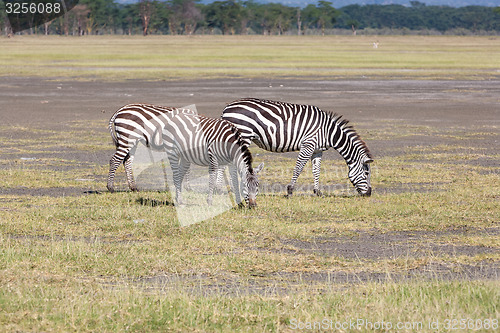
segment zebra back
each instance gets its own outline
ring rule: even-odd
[[[338,150],[348,140],[353,142],[352,146],[360,148],[365,155],[373,158],[366,144],[343,116],[336,113],[322,110],[316,106],[290,103],[252,98],[244,98],[228,104],[223,111],[222,118],[231,122],[238,128],[245,140],[251,140],[264,149],[276,152],[286,152],[299,150],[303,142],[309,139],[314,140],[317,149],[322,150],[332,147]],[[338,151],[347,160],[351,158]]]
[[[148,104],[127,104],[115,112],[110,119],[108,127],[113,141],[116,147],[120,147],[120,139],[124,145],[130,145],[130,141],[143,141],[148,148],[152,142],[151,138],[156,130],[164,128],[169,118],[179,114],[196,114],[196,111],[188,109],[160,106]]]

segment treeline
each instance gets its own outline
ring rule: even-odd
[[[311,4],[303,8],[292,7],[276,3],[263,4],[252,1],[238,1],[232,0],[218,1],[208,4],[201,4],[196,0],[144,0],[131,4],[120,4],[112,0],[80,0],[76,6],[66,14],[48,23],[28,30],[22,33],[72,35],[113,34],[143,35],[156,34],[186,35],[199,34],[263,34],[267,35],[347,33],[361,33],[369,31],[389,33],[411,31],[423,31],[437,33],[457,32],[500,34],[500,8],[473,6],[458,8],[443,6],[429,6],[417,1],[411,1],[411,8],[399,5],[349,5],[336,10],[330,1],[318,1],[316,5]],[[8,34],[9,27],[4,8],[4,3],[0,1],[0,26]]]

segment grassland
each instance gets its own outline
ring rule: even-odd
[[[41,141],[22,135],[10,140],[9,153],[2,155],[0,174],[2,190],[12,192],[1,196],[0,255],[0,325],[7,331],[206,331],[294,331],[294,327],[324,320],[342,323],[349,321],[405,323],[427,326],[439,320],[443,333],[445,320],[450,318],[499,319],[498,263],[500,259],[498,224],[500,216],[497,202],[500,191],[498,176],[487,163],[478,165],[467,163],[472,159],[500,160],[498,154],[492,156],[483,149],[464,150],[459,144],[413,149],[402,156],[378,158],[373,173],[374,196],[368,198],[357,197],[346,182],[343,161],[325,163],[322,184],[345,184],[319,199],[301,191],[288,200],[280,193],[265,190],[267,184],[286,183],[293,160],[285,157],[277,161],[274,155],[253,149],[268,166],[261,180],[263,187],[257,210],[234,209],[207,221],[185,228],[179,227],[170,194],[160,192],[103,192],[107,166],[53,158],[20,161],[14,156],[35,154],[41,150],[54,153],[66,146],[85,147],[94,154],[109,154],[105,133],[97,122],[90,124],[77,122],[66,132],[60,132]],[[27,182],[39,189],[83,187],[77,179],[89,180],[84,187],[102,194],[66,196],[16,194]],[[382,136],[384,131],[372,130],[366,138],[368,142]],[[311,175],[307,171],[300,180],[303,185],[311,182]],[[438,135],[449,138],[457,131],[451,129]],[[407,127],[398,136],[410,135],[413,128]],[[82,141],[83,133],[89,130],[96,133]],[[127,188],[121,175],[118,186]],[[13,129],[2,128],[5,136]],[[372,330],[362,325],[361,332]]]
[[[116,183],[121,192],[110,194],[105,189],[109,158],[113,152],[105,119],[90,120],[76,97],[64,106],[81,118],[53,127],[40,125],[35,119],[27,125],[0,124],[0,332],[147,332],[162,331],[185,332],[293,332],[319,321],[327,331],[354,320],[360,331],[448,332],[446,319],[463,319],[479,332],[493,332],[500,316],[500,290],[498,286],[500,263],[500,238],[498,125],[494,122],[472,123],[487,103],[498,100],[480,90],[458,86],[451,104],[466,107],[463,98],[476,98],[478,108],[459,127],[439,123],[413,124],[367,114],[360,133],[368,145],[379,144],[372,176],[373,194],[370,198],[357,197],[347,178],[344,160],[325,158],[321,180],[325,196],[313,197],[307,186],[312,180],[309,164],[299,180],[296,196],[286,199],[283,189],[290,177],[296,156],[270,154],[253,147],[256,163],[265,162],[257,210],[236,209],[189,227],[180,227],[170,193],[151,191],[127,192],[122,167]],[[377,37],[380,49],[374,50],[368,37],[151,37],[17,38],[1,40],[0,76],[45,76],[49,80],[186,79],[204,77],[286,77],[351,78],[363,75],[373,78],[497,79],[499,39],[448,37]],[[412,109],[405,94],[400,115],[437,104],[431,97]],[[393,329],[372,329],[369,323],[391,322]],[[24,103],[38,109],[41,97],[36,95]],[[12,107],[0,109],[3,119],[16,110],[14,101]],[[406,144],[412,140],[422,140],[422,144]],[[106,91],[96,99],[110,98]],[[33,111],[33,118],[47,116]],[[5,86],[18,84],[5,79]],[[397,322],[407,326],[396,330]],[[450,118],[463,116],[450,112]],[[351,331],[351,325],[338,330]],[[33,49],[41,50],[35,58]]]
[[[150,36],[146,38],[139,36],[95,36],[75,38],[53,36],[43,37],[18,36],[14,38],[1,40],[2,49],[0,53],[0,75],[20,76],[19,75],[74,78],[90,80],[100,78],[116,80],[133,79],[159,80],[265,76],[335,78],[365,77],[372,78],[399,77],[403,78],[484,79],[498,77],[500,45],[498,37],[470,37],[344,36],[315,37],[283,36]],[[373,49],[372,42],[379,42],[379,49]]]

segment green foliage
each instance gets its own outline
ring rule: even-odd
[[[237,2],[233,0],[227,1],[216,1],[210,4],[206,5],[204,11],[206,23],[208,27],[212,29],[219,28],[222,32],[222,34],[232,34],[239,33],[241,27],[240,22],[243,16],[243,10],[241,5]]]
[[[473,31],[483,30],[488,31],[500,30],[500,21],[496,15],[494,10],[488,7],[472,6],[457,8],[442,6],[427,6],[417,1],[412,1],[412,7],[407,7],[400,5],[368,5],[364,6],[356,5],[351,5],[341,8],[342,13],[338,19],[337,27],[342,28],[349,28],[351,22],[355,21],[359,23],[358,28],[374,28],[378,29],[387,28],[399,29],[403,28],[407,28],[411,30],[428,29],[434,29],[442,32],[453,29],[461,28]]]
[[[294,7],[276,3],[258,3],[254,1],[222,0],[200,5],[199,0],[144,0],[129,4],[120,4],[115,0],[81,0],[77,6],[66,15],[57,19],[45,27],[48,34],[74,35],[91,34],[180,34],[191,35],[195,33],[226,34],[272,34],[281,35],[296,30],[299,34],[308,30],[318,31],[325,35],[328,29],[393,29],[426,30],[440,32],[454,31],[457,33],[467,31],[474,33],[482,31],[500,31],[500,7],[494,8],[479,6],[472,6],[457,8],[442,6],[428,6],[418,1],[411,1],[411,8],[400,5],[349,5],[335,10],[333,2],[321,0],[316,4],[310,4],[303,8]],[[0,1],[0,29],[5,29],[5,16],[2,10],[3,2]],[[32,33],[45,33],[44,29],[35,29]]]
[[[336,9],[332,7],[332,3],[327,1],[318,1],[318,3],[316,6],[311,4],[306,7],[303,11],[304,23],[304,28],[312,28],[321,29],[323,35],[326,28],[332,28],[334,24],[339,13]]]

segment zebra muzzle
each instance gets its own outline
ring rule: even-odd
[[[249,199],[248,206],[250,208],[258,207],[257,206],[257,204],[255,199]]]
[[[373,188],[369,187],[366,192],[360,194],[363,196],[371,196],[372,190],[372,189]]]

